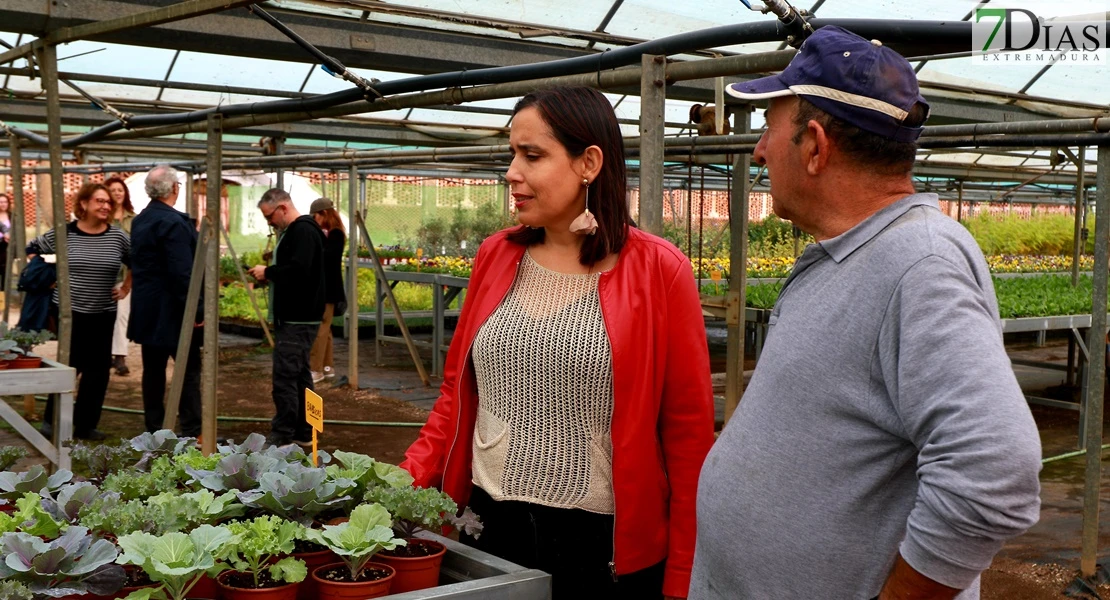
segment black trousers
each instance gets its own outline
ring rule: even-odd
[[[495,501],[483,490],[475,485],[468,505],[480,518],[484,526],[478,540],[462,534],[459,539],[464,543],[524,567],[542,570],[552,575],[553,600],[584,600],[590,598],[604,598],[608,600],[661,600],[665,562],[633,573],[621,574],[615,582],[609,567],[613,552],[614,517],[581,510],[554,508],[520,501]]]
[[[162,429],[165,414],[166,378],[166,368],[170,357],[175,359],[175,371],[179,364],[176,358],[177,348],[144,344],[141,349],[143,366],[142,387],[145,426],[147,431],[152,432]],[[203,328],[194,328],[192,336],[191,345],[189,349],[178,413],[178,425],[181,436],[196,437],[201,433],[201,410],[200,387],[201,365],[200,351],[203,340]]]
[[[111,347],[117,313],[113,311],[98,313],[72,312],[72,336],[70,352],[70,366],[74,368],[79,378],[79,385],[74,405],[73,424],[75,436],[82,437],[97,427],[101,414],[109,379],[112,358]],[[53,396],[47,402],[44,413],[44,421],[53,423],[54,407]]]
[[[275,326],[274,333],[275,348],[273,352],[272,379],[272,395],[275,406],[275,414],[272,420],[271,430],[273,435],[288,440],[296,439],[302,441],[311,440],[311,429],[305,420],[305,389],[314,390],[309,364],[310,352],[319,328],[318,324],[303,325],[283,323]]]

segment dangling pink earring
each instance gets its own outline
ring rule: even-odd
[[[597,221],[589,209],[589,179],[583,178],[582,182],[586,189],[586,206],[584,212],[575,219],[570,226],[570,232],[580,235],[594,235],[598,227]]]

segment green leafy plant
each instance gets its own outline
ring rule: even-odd
[[[135,469],[129,469],[109,474],[104,480],[101,487],[103,491],[119,493],[124,500],[144,499],[167,490],[177,489],[178,485],[178,472],[175,465],[169,456],[159,456],[152,461],[148,472]]]
[[[139,459],[139,454],[131,447],[130,442],[122,441],[117,444],[88,444],[79,441],[67,440],[65,444],[71,448],[70,455],[73,462],[84,466],[88,477],[97,481],[101,481],[113,472],[120,471],[133,464]]]
[[[112,563],[117,557],[117,550],[111,542],[96,539],[83,527],[71,527],[60,538],[47,542],[32,534],[23,532],[7,533],[0,537],[0,547],[6,559],[0,563],[0,578],[23,583],[35,596],[59,597],[89,593],[103,595],[114,593],[122,587],[126,577],[122,568]]]
[[[224,561],[233,549],[235,540],[228,528],[208,525],[201,525],[189,533],[173,532],[157,536],[143,532],[135,532],[119,537],[117,543],[123,552],[116,561],[121,564],[139,566],[151,580],[162,585],[156,588],[144,588],[131,593],[125,600],[148,600],[152,598],[167,600],[184,600],[197,581],[206,574],[213,578],[228,567]]]
[[[364,500],[377,503],[386,509],[394,520],[393,528],[401,537],[410,538],[419,530],[426,530],[438,533],[444,525],[451,525],[473,537],[479,537],[482,526],[477,516],[467,507],[462,516],[456,516],[458,509],[457,504],[446,494],[434,488],[426,488],[373,486],[367,490]]]
[[[5,339],[15,342],[17,348],[11,349],[14,351],[24,355],[30,355],[31,351],[37,346],[54,338],[54,336],[49,330],[27,331],[15,328],[11,328],[4,335]]]
[[[0,532],[14,532],[18,531],[32,535],[49,539],[57,538],[68,525],[66,521],[54,519],[52,515],[43,507],[42,498],[39,494],[28,492],[15,501],[16,509],[12,514],[0,513]]]
[[[305,467],[291,463],[284,472],[269,472],[261,474],[258,489],[238,493],[240,501],[249,507],[260,508],[286,519],[309,525],[317,515],[328,510],[342,506],[351,498],[346,493],[356,486],[353,481],[346,479],[329,479],[324,468]]]
[[[334,457],[338,464],[329,465],[326,469],[329,478],[336,481],[354,481],[354,487],[349,491],[354,503],[358,503],[369,487],[374,486],[399,487],[411,487],[414,480],[408,472],[394,465],[380,462],[364,454],[337,450]]]
[[[28,587],[21,582],[8,580],[6,581],[0,581],[0,597],[9,600],[34,600],[34,596]]]
[[[351,580],[356,582],[372,556],[380,550],[390,550],[406,544],[405,540],[394,537],[390,515],[383,506],[375,504],[361,504],[352,511],[349,521],[336,525],[326,525],[321,529],[304,529],[303,539],[328,547],[340,557],[349,569]]]
[[[6,446],[0,449],[0,471],[5,471],[9,469],[19,460],[27,456],[27,449],[17,446]]]
[[[98,498],[79,511],[78,523],[97,533],[108,533],[118,536],[133,532],[160,533],[180,530],[184,525],[184,521],[178,519],[176,514],[168,513],[165,506],[148,504],[142,500],[123,500],[118,493],[111,492]]]
[[[45,489],[50,493],[54,493],[63,485],[69,482],[73,476],[72,472],[61,468],[53,474],[48,474],[42,465],[33,465],[26,472],[20,473],[6,471],[0,473],[0,498],[12,500],[22,497],[27,492],[37,493]]]
[[[307,567],[303,561],[292,557],[286,557],[270,564],[272,559],[284,554],[293,553],[295,541],[304,528],[299,524],[273,516],[263,516],[244,522],[235,522],[227,524],[227,529],[233,534],[235,541],[229,559],[235,570],[252,575],[255,589],[260,587],[260,575],[267,570],[272,580],[293,583],[302,581],[307,575]]]

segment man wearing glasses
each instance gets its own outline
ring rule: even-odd
[[[133,290],[131,315],[128,325],[128,339],[142,345],[142,391],[146,431],[153,432],[161,429],[163,425],[167,362],[171,357],[175,359],[191,275],[191,269],[197,243],[195,223],[189,216],[174,209],[180,188],[177,171],[166,165],[159,165],[149,172],[145,181],[145,189],[152,202],[133,220],[131,233]],[[178,415],[181,435],[193,437],[199,436],[201,429],[200,370],[200,348],[204,336],[199,329],[194,331],[188,357]],[[194,322],[198,328],[203,321],[203,302],[199,302]]]
[[[275,348],[273,354],[272,395],[276,410],[268,441],[279,446],[294,443],[311,447],[311,431],[305,420],[304,393],[306,389],[314,389],[309,366],[309,355],[325,309],[325,293],[323,258],[324,248],[324,235],[312,217],[300,215],[287,192],[275,187],[264,194],[258,206],[267,223],[279,232],[270,266],[258,265],[250,269],[251,275],[260,282],[269,282],[269,310],[274,326]]]

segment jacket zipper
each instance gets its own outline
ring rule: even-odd
[[[612,539],[612,552],[611,559],[608,564],[611,577],[614,583],[618,582],[618,576],[616,570],[615,556],[616,552],[616,513],[616,501],[615,484],[612,488],[613,496],[613,516]],[[615,378],[613,362],[612,341],[608,333],[609,329],[605,317],[605,312],[603,304],[601,302],[601,290],[600,285],[606,273],[602,273],[601,278],[599,278],[599,306],[601,309],[603,320],[606,326],[606,334],[609,339],[610,348],[611,394],[614,400],[614,413],[615,407],[616,396],[615,387]],[[612,421],[610,424],[610,446],[613,447]],[[610,472],[614,472],[612,468]]]

